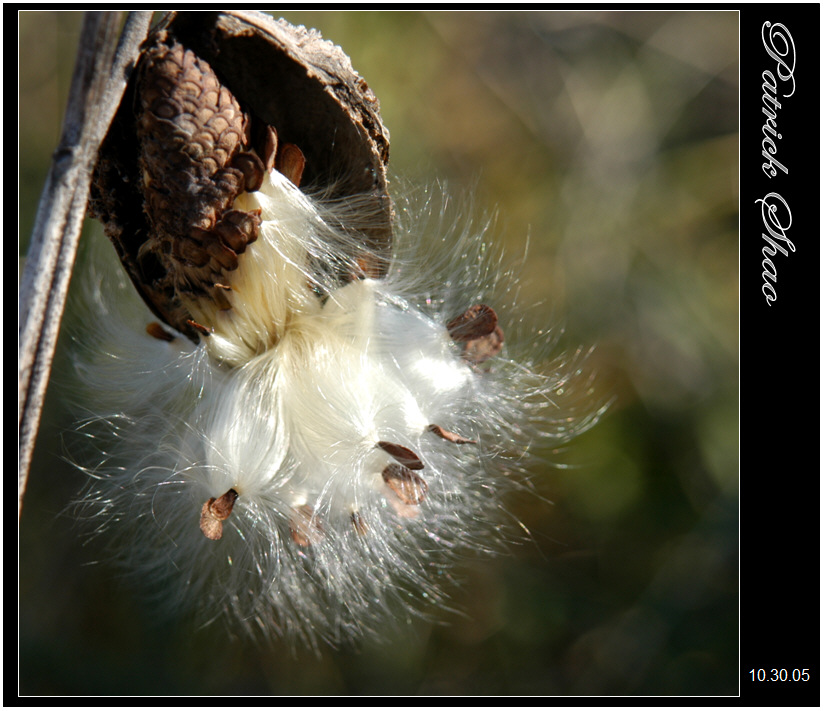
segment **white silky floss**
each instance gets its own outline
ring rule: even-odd
[[[346,263],[346,237],[334,229],[329,208],[307,196],[273,170],[258,193],[240,195],[234,207],[245,210],[261,207],[262,227],[231,276],[230,309],[222,312],[204,302],[186,304],[196,320],[213,330],[197,347],[179,336],[166,343],[143,330],[151,315],[133,303],[131,315],[115,313],[100,289],[92,300],[104,329],[89,339],[79,370],[99,411],[83,428],[104,458],[91,472],[93,479],[80,504],[120,550],[125,563],[169,605],[194,607],[206,620],[226,615],[240,629],[316,644],[319,638],[334,644],[362,636],[392,618],[400,621],[445,598],[438,579],[450,579],[452,563],[472,551],[491,551],[501,547],[503,494],[517,486],[533,440],[566,441],[595,421],[586,381],[575,363],[560,363],[551,375],[539,375],[508,357],[509,348],[482,363],[469,360],[446,326],[483,292],[485,275],[467,249],[483,252],[480,239],[457,234],[455,252],[470,259],[455,275],[431,273],[435,290],[421,290],[422,274],[407,278],[408,263],[395,259],[385,279],[360,278],[334,287],[319,283],[315,262]],[[216,524],[208,504],[229,503]],[[218,531],[210,541],[202,517]]]

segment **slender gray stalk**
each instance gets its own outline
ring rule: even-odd
[[[18,479],[18,516],[22,510],[22,503],[71,273],[87,204],[90,182],[98,149],[123,95],[129,74],[138,56],[140,44],[147,35],[152,12],[129,13],[119,43],[118,32],[122,12],[90,12],[84,17],[75,69],[73,75],[60,143],[55,151],[37,211],[29,251],[21,280],[19,300],[18,383],[19,460]]]

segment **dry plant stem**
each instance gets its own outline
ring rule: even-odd
[[[139,46],[148,33],[152,12],[129,13],[119,43],[117,37],[121,16],[120,12],[86,13],[81,31],[79,47],[60,143],[55,152],[38,208],[28,255],[21,281],[19,298],[18,387],[19,458],[18,481],[18,517],[22,510],[22,501],[74,260],[87,204],[90,180],[98,149],[122,97],[128,77],[139,53]]]

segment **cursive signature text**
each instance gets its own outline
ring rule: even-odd
[[[790,209],[786,201],[779,194],[772,192],[754,202],[761,204],[762,221],[767,233],[762,233],[762,238],[767,243],[762,246],[762,254],[764,258],[762,262],[762,290],[768,305],[777,300],[776,282],[778,277],[776,264],[773,260],[779,253],[785,257],[796,250],[795,246],[786,234],[793,223]]]
[[[762,155],[766,160],[762,165],[762,169],[769,178],[775,177],[780,169],[786,175],[789,169],[776,158],[778,150],[776,141],[781,139],[783,135],[777,132],[777,114],[782,105],[778,99],[779,83],[784,84],[791,83],[789,93],[782,93],[782,98],[788,98],[795,93],[795,46],[791,35],[784,24],[765,22],[762,28],[762,42],[768,54],[776,63],[775,72],[768,70],[762,71],[762,104],[762,111],[767,118],[762,128]]]

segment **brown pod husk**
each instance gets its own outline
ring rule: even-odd
[[[281,157],[301,187],[334,200],[357,196],[374,217],[367,225],[343,225],[363,251],[348,256],[359,270],[343,269],[336,275],[340,283],[361,275],[379,278],[386,273],[392,242],[392,206],[387,191],[386,165],[389,157],[389,135],[381,121],[378,101],[342,51],[315,32],[257,12],[170,12],[151,33],[98,157],[90,199],[90,213],[101,220],[129,276],[157,318],[198,342],[203,331],[194,326],[185,299],[211,298],[219,308],[229,308],[224,292],[247,246],[256,240],[259,217],[230,208],[238,193],[259,186],[261,166],[273,165],[275,150],[291,152]],[[333,271],[333,265],[314,265],[317,270]]]

